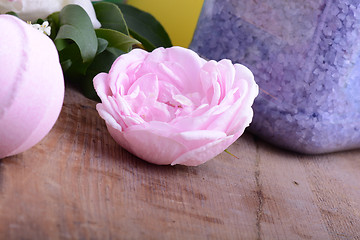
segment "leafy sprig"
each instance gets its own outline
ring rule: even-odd
[[[42,24],[44,20],[49,21],[51,28],[51,33],[50,37],[54,42],[59,54],[60,61],[66,80],[78,87],[82,92],[86,96],[93,99],[98,99],[92,81],[96,74],[103,72],[108,72],[116,58],[125,53],[131,51],[134,46],[140,46],[149,52],[158,47],[172,47],[171,40],[163,27],[153,16],[134,7],[122,3],[122,0],[105,0],[93,2],[94,9],[98,20],[101,24],[101,29],[94,29],[89,16],[83,8],[77,5],[66,5],[60,12],[56,12],[50,15],[45,19],[39,19],[36,23]]]

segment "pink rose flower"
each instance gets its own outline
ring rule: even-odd
[[[207,61],[201,58],[193,51],[179,47],[166,48],[159,48],[150,53],[140,49],[136,49],[119,57],[114,63],[109,73],[100,73],[94,79],[94,86],[102,102],[96,106],[98,112],[105,121],[110,134],[121,146],[140,158],[149,162],[162,165],[169,164],[173,165],[178,164],[194,166],[204,163],[222,152],[232,144],[241,135],[252,120],[253,112],[251,107],[258,92],[258,87],[250,70],[241,64],[232,64],[230,60],[212,61]]]
[[[9,15],[0,15],[0,123],[0,159],[4,157],[14,155],[22,152],[30,148],[40,141],[50,130],[58,118],[63,103],[64,93],[64,81],[57,51],[54,44],[49,37],[17,18]]]

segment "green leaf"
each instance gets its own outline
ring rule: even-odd
[[[130,37],[120,32],[114,30],[108,29],[96,29],[95,31],[98,38],[106,39],[104,40],[108,41],[108,47],[111,47],[116,48],[124,52],[129,52],[134,44],[141,44],[137,40]]]
[[[14,16],[19,18],[19,16],[17,15],[18,14],[12,11],[8,12],[5,13],[5,14]]]
[[[59,53],[68,46],[70,46],[68,45],[72,42],[71,41],[64,39],[58,39],[55,43],[57,49]]]
[[[113,63],[117,58],[119,54],[114,54],[111,52],[107,50],[105,50],[105,51],[98,55],[96,57],[93,62],[89,67],[85,77],[82,79],[81,84],[81,88],[84,95],[89,98],[95,100],[99,101],[99,98],[96,93],[93,84],[93,79],[98,73],[103,72],[109,72],[110,69]]]
[[[125,53],[127,53],[123,51],[116,48],[110,47],[109,46],[106,50],[111,53],[115,56],[117,56],[117,57]]]
[[[158,47],[171,47],[172,45],[171,41],[167,33],[163,27],[151,14],[147,13],[129,5],[123,4],[117,4],[120,8],[123,14],[131,35],[142,43],[146,50],[151,51]]]
[[[86,74],[87,67],[91,64],[91,62],[83,63],[82,58],[80,54],[80,51],[76,43],[72,42],[68,42],[64,41],[64,46],[65,46],[59,53],[60,62],[63,68],[64,73],[65,73],[67,77],[73,78],[73,76],[84,75]]]
[[[98,47],[96,55],[97,55],[103,52],[107,48],[109,43],[108,42],[107,40],[100,38],[98,38]]]
[[[91,62],[94,58],[96,54],[98,47],[98,41],[90,19],[86,12],[83,8],[78,5],[66,5],[62,10],[59,15],[60,23],[60,27],[57,35],[55,39],[55,45],[59,39],[69,39],[75,42],[79,49],[83,62]]]
[[[110,29],[118,31],[123,33],[127,35],[129,35],[128,27],[127,26],[122,13],[119,7],[116,5],[112,3],[108,2],[101,2],[94,4],[94,7],[96,14],[97,19],[99,20],[101,24],[101,28]]]
[[[61,67],[63,70],[63,72],[69,71],[67,70],[71,67],[72,63],[71,59],[67,59],[67,60],[61,62]]]
[[[45,20],[40,18],[38,18],[35,23],[37,24],[41,24],[40,25],[44,23]]]

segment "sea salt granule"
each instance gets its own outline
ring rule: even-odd
[[[225,58],[244,64],[251,69],[261,89],[259,97],[255,101],[253,122],[249,128],[251,132],[276,145],[302,153],[324,153],[360,147],[360,0],[307,0],[303,1],[291,0],[286,1],[280,0],[206,0],[204,4],[194,37],[190,48],[210,59],[219,60]]]

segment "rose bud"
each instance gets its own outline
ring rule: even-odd
[[[230,60],[212,61],[207,61],[201,58],[193,51],[179,47],[166,48],[159,48],[150,53],[140,49],[136,49],[119,57],[114,63],[109,73],[100,73],[94,79],[94,86],[102,102],[96,106],[100,115],[105,121],[111,136],[125,149],[142,159],[155,164],[179,164],[193,166],[201,164],[211,159],[226,149],[241,135],[252,120],[253,112],[251,107],[258,92],[258,87],[250,70],[242,65],[238,64],[232,64]]]
[[[58,117],[62,106],[64,95],[64,81],[57,51],[52,41],[46,35],[35,29],[30,25],[15,17],[8,15],[0,15],[0,116],[0,158],[2,158],[20,153],[30,148],[40,141],[51,129]]]

